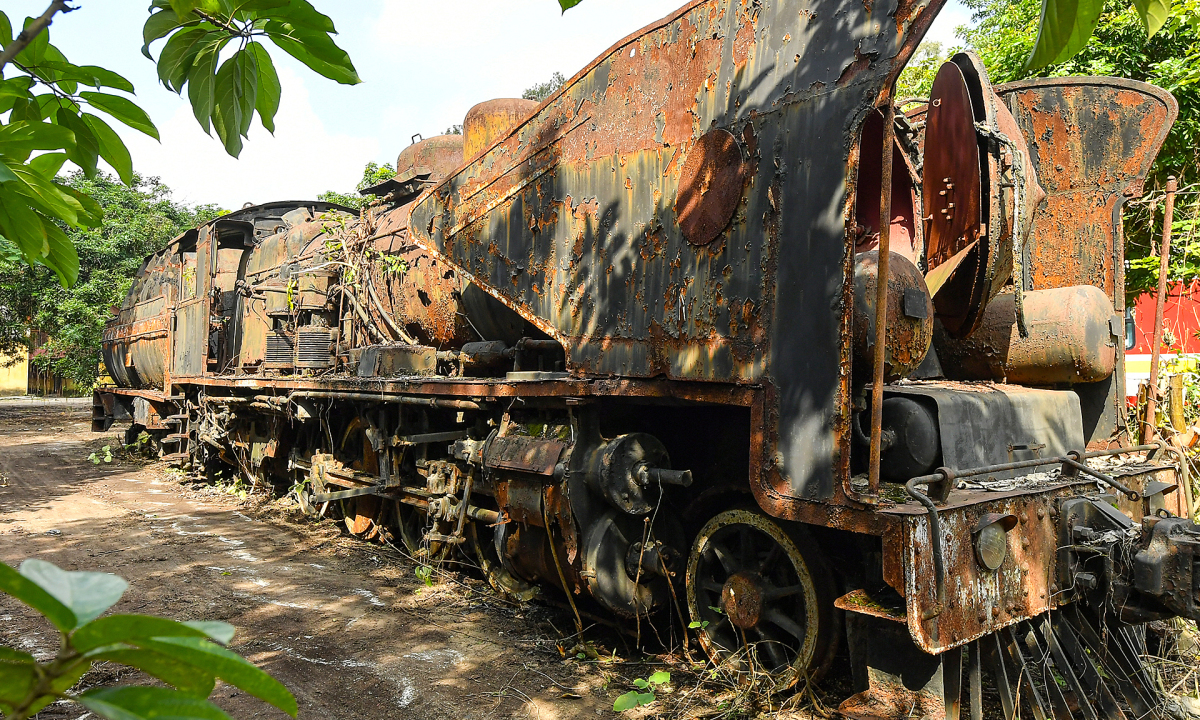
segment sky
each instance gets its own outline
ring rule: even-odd
[[[549,79],[555,71],[569,77],[621,38],[678,8],[684,0],[586,0],[563,15],[555,0],[460,0],[437,2],[426,0],[312,0],[315,6],[333,19],[339,33],[335,39],[351,56],[364,83],[348,87],[320,77],[286,54],[271,48],[283,89],[273,137],[255,119],[240,159],[229,158],[216,138],[204,134],[185,99],[159,85],[153,64],[139,53],[148,0],[80,0],[78,10],[56,18],[49,39],[74,63],[99,65],[123,74],[136,86],[136,102],[148,112],[160,131],[161,143],[112,121],[129,146],[137,173],[160,177],[174,192],[176,200],[190,204],[215,204],[227,209],[276,200],[309,199],[326,190],[353,191],[366,162],[391,163],[417,132],[429,138],[460,122],[470,106],[485,99],[520,96],[524,89]],[[969,13],[958,0],[950,0],[925,39],[955,45],[954,28],[970,21]],[[16,27],[24,17],[41,15],[47,0],[4,0],[2,7]]]

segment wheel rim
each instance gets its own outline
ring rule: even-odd
[[[766,671],[775,683],[785,687],[794,684],[799,677],[819,674],[828,651],[830,613],[822,608],[823,593],[818,591],[811,562],[794,539],[777,524],[758,512],[737,509],[726,511],[712,518],[702,529],[693,544],[686,575],[688,605],[692,620],[702,625],[697,630],[702,647],[716,661],[740,671],[748,671],[752,665],[760,672]]]

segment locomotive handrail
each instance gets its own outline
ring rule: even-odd
[[[923,619],[928,620],[940,614],[944,608],[946,594],[944,572],[944,564],[940,520],[934,499],[917,489],[916,485],[950,484],[956,479],[1056,464],[1071,468],[1070,476],[1080,471],[1102,481],[1120,491],[1133,501],[1141,500],[1141,494],[1109,476],[1094,470],[1081,461],[1085,459],[1154,450],[1166,450],[1169,446],[1162,442],[1125,448],[1117,448],[1083,453],[1072,451],[1063,456],[1027,460],[973,468],[960,471],[943,467],[930,474],[911,478],[904,486],[908,495],[926,507],[929,517],[937,600],[936,606],[925,613]],[[950,492],[947,486],[945,494]]]

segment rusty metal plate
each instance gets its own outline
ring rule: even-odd
[[[567,446],[565,442],[517,436],[495,438],[488,447],[485,463],[487,467],[532,473],[550,476]]]
[[[741,150],[734,135],[725,129],[716,128],[701,136],[688,154],[681,173],[675,204],[675,209],[680,229],[688,241],[695,245],[708,245],[728,226],[742,195],[745,171]]]
[[[958,65],[948,61],[940,69],[933,84],[925,134],[924,179],[922,193],[927,221],[926,261],[929,274],[928,280],[939,317],[953,325],[970,311],[979,259],[979,246],[968,252],[962,252],[980,237],[982,183],[979,146],[974,123],[976,115],[967,81]]]

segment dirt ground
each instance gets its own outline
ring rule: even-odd
[[[414,565],[390,548],[350,538],[333,522],[313,523],[278,503],[189,482],[158,463],[92,463],[88,455],[114,438],[89,432],[89,406],[0,401],[0,559],[12,566],[34,556],[68,569],[114,572],[131,582],[114,612],[160,614],[177,619],[219,619],[233,624],[238,632],[231,646],[288,686],[298,699],[301,718],[455,720],[515,717],[549,720],[613,717],[613,699],[632,688],[631,680],[663,669],[674,670],[675,680],[658,704],[625,715],[662,717],[745,716],[731,707],[737,695],[700,688],[696,676],[655,657],[610,658],[601,632],[596,641],[605,659],[576,659],[571,616],[537,603],[519,607],[505,603],[468,572],[435,573],[432,588],[413,574]],[[0,642],[50,657],[58,641],[47,622],[0,594]],[[219,685],[212,700],[236,718],[286,716],[231,686]],[[82,682],[85,686],[149,680],[114,666],[97,666]],[[51,706],[38,717],[79,719],[86,714],[77,707]]]

